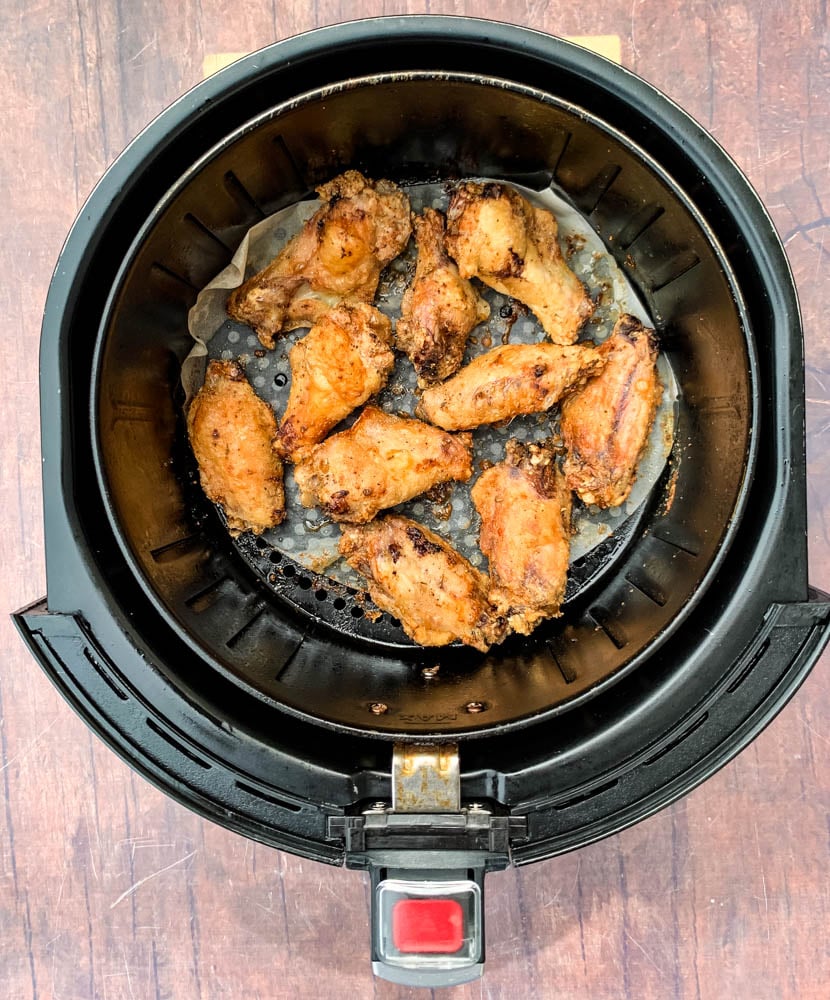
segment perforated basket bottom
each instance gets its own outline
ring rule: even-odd
[[[234,542],[241,556],[267,585],[294,604],[348,632],[396,644],[410,643],[396,619],[380,611],[364,592],[362,579],[338,555],[339,527],[301,504],[290,466],[286,470],[287,517],[283,523],[256,539],[247,533]],[[677,386],[666,359],[658,360],[665,393],[631,496],[623,507],[605,511],[575,505],[567,601],[575,598],[625,544],[641,519],[643,506],[663,471],[672,446]],[[556,412],[515,418],[505,426],[478,428],[473,435],[474,477],[467,483],[453,483],[395,508],[449,540],[471,563],[486,571],[487,562],[478,545],[480,521],[469,494],[479,472],[503,458],[508,440],[538,441],[558,432]],[[597,309],[582,336],[599,342],[607,337],[621,313],[629,312],[654,325],[628,281],[588,223],[559,193],[521,189],[524,195],[557,215],[562,250],[573,270],[582,278],[595,300]],[[213,308],[198,304],[191,314],[191,333],[207,344],[207,358],[240,360],[255,391],[281,416],[290,390],[289,348],[308,331],[289,331],[272,351],[264,351],[249,326],[222,318],[227,291],[218,297],[212,282],[199,299],[213,295]],[[522,305],[479,284],[478,289],[491,306],[490,319],[471,332],[464,363],[500,344],[540,342],[546,336],[533,315]],[[311,214],[317,203],[304,202],[276,214],[252,232],[245,274],[254,273],[270,260]],[[394,320],[400,315],[401,298],[414,273],[416,254],[414,239],[404,253],[383,271],[376,305]],[[375,403],[388,412],[412,415],[418,402],[417,381],[413,367],[405,356],[398,355],[393,373]],[[406,188],[414,211],[429,206],[446,210],[448,202],[447,185],[421,184]],[[334,431],[352,424],[356,412]],[[193,360],[184,369],[192,376]]]

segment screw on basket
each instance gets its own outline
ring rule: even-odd
[[[486,710],[486,703],[478,701],[470,701],[465,707],[466,711],[471,714],[477,714]]]
[[[380,702],[370,703],[369,708],[370,712],[375,715],[380,715],[385,714],[388,710],[388,706],[385,704]]]

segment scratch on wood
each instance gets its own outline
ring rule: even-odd
[[[144,877],[131,886],[126,890],[110,905],[110,909],[114,909],[117,905],[137,891],[141,886],[152,879],[177,866],[182,864],[198,853],[198,849],[192,851],[183,857],[175,861],[161,869]]]

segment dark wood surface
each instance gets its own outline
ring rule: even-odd
[[[37,351],[40,318],[52,266],[72,219],[97,178],[132,136],[168,103],[201,79],[205,55],[249,50],[318,25],[380,13],[472,13],[571,35],[617,34],[624,63],[669,94],[713,132],[755,184],[785,240],[800,291],[806,331],[811,583],[830,590],[830,71],[827,0],[630,0],[482,3],[313,0],[247,4],[205,0],[4,0],[0,8],[0,92],[4,101],[0,150],[0,307],[6,343],[0,398],[0,499],[6,520],[0,547],[0,996],[17,998],[174,998],[404,997],[408,991],[372,979],[367,959],[367,897],[362,877],[263,849],[189,814],[137,777],[91,735],[59,698],[16,637],[5,613],[45,593],[37,397]],[[830,660],[825,656],[792,703],[746,752],[684,801],[623,834],[561,859],[489,877],[487,978],[452,993],[453,997],[652,998],[824,999],[830,995]]]

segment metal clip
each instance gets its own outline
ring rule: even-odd
[[[457,744],[443,744],[430,746],[406,744],[395,744],[393,751],[392,774],[392,807],[394,812],[411,813],[443,813],[460,811],[460,768]]]

